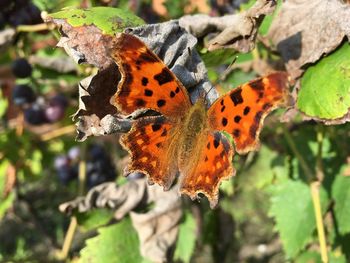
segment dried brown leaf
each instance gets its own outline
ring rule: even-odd
[[[295,79],[301,75],[304,71],[303,66],[309,63],[313,63],[317,61],[323,56],[333,51],[343,40],[345,36],[349,39],[350,35],[350,24],[349,20],[350,14],[350,5],[339,0],[316,0],[312,1],[304,0],[290,0],[283,3],[279,13],[273,22],[270,29],[269,36],[281,54],[286,65],[286,67],[292,78]]]
[[[72,201],[62,204],[59,208],[61,212],[68,213],[75,211],[83,213],[95,208],[110,208],[115,210],[115,219],[121,219],[129,213],[131,217],[133,225],[138,233],[140,241],[140,249],[142,256],[150,259],[155,262],[166,262],[168,252],[175,242],[177,237],[180,220],[182,216],[181,201],[177,188],[173,187],[170,191],[164,192],[161,186],[155,185],[148,185],[145,178],[131,181],[119,187],[114,183],[108,183],[102,184],[91,189],[85,197],[80,197]],[[145,207],[154,204],[151,210],[144,213],[138,213],[131,210],[141,206]]]
[[[275,0],[258,0],[251,8],[238,14],[224,16],[222,17],[211,17],[207,15],[201,15],[185,16],[179,19],[179,24],[196,37],[202,37],[207,35],[210,33],[216,33],[215,37],[208,42],[208,50],[214,50],[224,48],[232,48],[240,52],[248,52],[255,47],[255,41],[258,29],[265,15],[270,14],[275,10],[276,2]]]

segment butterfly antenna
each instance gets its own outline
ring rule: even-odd
[[[224,81],[231,72],[232,70],[232,68],[238,57],[237,54],[233,59],[233,60],[230,64],[225,70],[219,79],[219,81]]]
[[[187,52],[188,50],[190,65],[192,73],[193,72],[195,80],[197,80],[196,73],[197,70],[194,64],[194,62],[192,58],[192,52],[190,48],[191,47],[187,47]]]
[[[205,93],[205,95],[204,100],[206,104],[207,102],[207,97],[211,90],[215,88],[215,87],[213,84],[210,89]]]

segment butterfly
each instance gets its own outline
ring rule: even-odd
[[[150,183],[156,183],[163,186],[165,190],[169,189],[179,174],[179,191],[195,200],[200,192],[207,197],[212,208],[218,204],[218,189],[222,179],[227,179],[235,174],[232,162],[234,151],[233,147],[223,132],[232,136],[237,153],[244,153],[257,149],[259,142],[258,138],[264,119],[268,113],[285,103],[288,95],[287,87],[288,77],[285,72],[276,72],[238,87],[220,97],[207,109],[205,99],[198,99],[195,103],[191,102],[188,91],[157,55],[152,52],[141,40],[131,34],[121,33],[117,36],[110,55],[116,63],[121,73],[121,79],[118,85],[116,94],[112,97],[111,102],[123,115],[129,115],[141,110],[154,110],[160,115],[141,117],[134,120],[130,131],[122,135],[120,140],[121,144],[131,155],[131,160],[127,168],[128,173],[139,172],[146,174]]]

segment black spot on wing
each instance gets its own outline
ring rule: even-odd
[[[236,137],[236,138],[240,136],[240,130],[238,129],[234,129],[233,132],[233,136]]]
[[[161,72],[155,75],[154,78],[158,83],[160,85],[161,85],[165,84],[174,80],[174,78],[173,76],[167,68],[163,68]]]
[[[135,100],[135,105],[139,107],[143,107],[147,104],[146,103],[143,99],[139,99]]]
[[[153,95],[153,91],[148,89],[145,89],[144,94],[146,96],[151,97]]]
[[[163,107],[166,103],[167,102],[163,99],[161,99],[157,101],[157,106],[159,107]]]
[[[227,118],[223,117],[222,120],[222,124],[224,127],[227,126],[228,122]]]
[[[167,131],[166,128],[164,128],[161,135],[163,137],[167,135]]]
[[[249,83],[249,86],[255,90],[262,92],[263,92],[264,88],[264,83],[263,85],[262,79],[258,79],[258,80],[253,81]]]
[[[218,148],[219,144],[219,141],[216,137],[214,140],[214,147],[217,148]]]
[[[180,88],[178,86],[175,91],[175,93],[179,93],[180,92]]]
[[[234,121],[237,123],[239,123],[241,119],[241,116],[237,115],[234,117]]]
[[[152,127],[152,131],[156,132],[157,131],[161,129],[162,125],[158,124],[154,124],[150,127]]]
[[[246,115],[250,112],[250,107],[248,106],[247,105],[244,109],[243,114]]]
[[[224,112],[226,107],[227,106],[222,106],[221,111],[222,112]]]
[[[172,92],[171,90],[170,95],[171,98],[175,97],[176,94],[173,90]]]
[[[242,90],[241,88],[240,88],[236,90],[231,93],[230,96],[231,99],[234,104],[234,106],[238,106],[236,105],[243,103],[243,99],[241,94]]]
[[[140,65],[146,63],[153,63],[158,62],[157,56],[156,58],[153,53],[151,53],[148,49],[146,53],[141,53],[137,61],[135,62]]]
[[[144,77],[143,77],[141,81],[143,86],[147,86],[148,82],[148,78]]]

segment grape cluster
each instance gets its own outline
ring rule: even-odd
[[[52,123],[61,120],[64,116],[66,107],[68,106],[68,102],[64,95],[58,94],[50,98],[47,102],[41,97],[37,97],[31,86],[27,84],[18,84],[13,88],[12,93],[12,99],[15,104],[23,109],[24,113],[24,117],[27,123],[34,125],[40,125],[46,123]],[[32,67],[28,61],[24,58],[18,58],[12,62],[11,68],[13,75],[17,78],[29,78],[32,74]]]
[[[110,157],[102,146],[94,144],[88,148],[86,162],[86,184],[87,188],[91,188],[102,183],[107,181],[111,181],[115,180],[116,176],[115,168],[112,162]],[[78,176],[78,171],[80,154],[80,150],[77,146],[70,149],[66,155],[61,155],[56,157],[54,164],[58,177],[61,182],[66,185],[72,180],[76,180]]]
[[[56,122],[60,120],[64,117],[66,109],[68,105],[68,101],[63,94],[57,94],[46,101],[43,97],[37,97],[34,92],[32,88],[28,85],[17,85],[13,88],[12,95],[12,99],[14,103],[22,108],[24,112],[24,118],[26,122],[32,125],[39,125],[47,123],[52,123]]]
[[[31,25],[35,24],[42,23],[41,13],[38,7],[28,0],[0,0],[0,29],[3,29],[7,23],[8,25],[15,27],[21,25]]]

